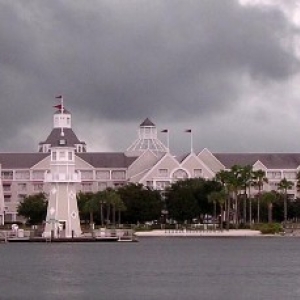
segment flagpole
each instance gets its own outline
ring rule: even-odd
[[[167,148],[168,152],[170,152],[169,145],[169,129],[167,132]]]
[[[167,135],[166,141],[167,151],[170,152],[169,147],[169,130],[167,129],[165,129],[160,132],[168,134]]]
[[[192,129],[190,135],[191,133],[191,153],[193,153],[193,136]]]
[[[63,103],[63,96],[61,96],[61,115],[63,115],[64,106]],[[64,136],[63,126],[62,124],[61,131],[61,136]]]
[[[192,130],[190,129],[185,130],[186,133],[190,133],[190,145],[191,149],[190,147],[191,154],[193,151],[193,137]]]

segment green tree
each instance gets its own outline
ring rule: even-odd
[[[240,168],[239,172],[240,174],[241,186],[244,191],[243,202],[243,219],[245,224],[247,221],[247,215],[246,211],[247,205],[247,199],[249,202],[249,224],[251,227],[252,221],[252,207],[251,188],[253,181],[254,175],[253,166],[249,165]]]
[[[179,222],[190,221],[194,218],[203,218],[204,215],[213,215],[213,203],[209,202],[208,196],[211,192],[220,190],[222,187],[220,183],[215,180],[206,180],[202,178],[193,178],[179,181],[174,183],[167,189],[165,193],[166,207],[170,217],[174,219]]]
[[[159,191],[146,188],[141,184],[131,183],[127,185],[119,188],[117,191],[126,209],[123,213],[123,221],[129,223],[136,223],[141,222],[141,223],[152,220],[159,220],[163,206],[161,195]]]
[[[104,225],[104,216],[103,212],[105,204],[106,204],[104,191],[99,191],[94,194],[95,203],[96,202],[97,202],[100,208],[100,222],[102,228]]]
[[[268,223],[272,223],[273,221],[272,213],[273,205],[278,199],[279,197],[277,196],[279,196],[277,192],[273,190],[274,191],[266,192],[262,192],[260,196],[260,199],[262,203],[267,205],[268,213]]]
[[[99,197],[100,202],[106,205],[107,215],[107,222],[111,223],[110,222],[110,218],[111,212],[112,210],[112,223],[115,227],[116,223],[116,212],[118,209],[119,217],[119,222],[120,224],[121,212],[121,211],[125,211],[125,205],[121,198],[119,193],[113,189],[109,188],[102,192],[101,191],[101,196]]]
[[[253,172],[254,177],[253,175],[254,182],[253,180],[253,185],[258,187],[257,204],[257,223],[260,223],[260,210],[261,194],[263,190],[264,183],[268,183],[268,179],[266,176],[266,172],[260,169]]]
[[[18,215],[22,216],[27,219],[27,221],[30,225],[34,225],[42,223],[46,218],[48,201],[45,193],[39,193],[37,194],[29,195],[24,198],[20,203],[17,208],[17,211]]]
[[[226,229],[229,230],[230,217],[231,199],[230,197],[231,187],[229,184],[230,176],[231,176],[230,171],[226,170],[220,170],[217,174],[216,172],[215,180],[221,184],[224,191],[226,195],[226,198],[224,206],[225,206],[225,213]]]
[[[79,192],[77,195],[77,201],[80,217],[80,218],[85,220],[89,219],[89,223],[91,227],[94,222],[94,215],[99,209],[99,204],[96,198],[94,193],[90,192]]]
[[[120,196],[116,201],[115,204],[115,209],[117,210],[118,214],[118,223],[119,227],[121,223],[121,213],[125,211],[126,211],[126,207],[124,203],[121,198]]]
[[[285,178],[284,178],[279,182],[278,189],[282,192],[284,199],[284,228],[286,225],[287,221],[288,207],[287,209],[288,195],[288,190],[292,188],[294,185],[295,184],[291,181],[289,181]]]
[[[169,217],[181,223],[185,221],[190,221],[194,218],[199,217],[200,211],[197,199],[195,196],[193,184],[192,179],[187,179],[189,180],[184,180],[173,183],[170,187],[167,188],[165,195],[165,199],[167,210],[169,213]]]
[[[216,221],[216,214],[217,216],[216,209],[216,205],[219,204],[220,208],[220,216],[221,214],[220,222],[220,226],[221,232],[223,229],[223,220],[224,206],[226,202],[227,194],[225,190],[226,189],[223,189],[219,191],[214,191],[209,194],[208,197],[209,202],[215,203],[214,204],[214,218]]]
[[[227,217],[226,216],[227,224],[227,229],[229,229],[229,215],[232,208],[233,212],[233,222],[236,226],[237,228],[239,221],[238,213],[239,209],[239,194],[242,188],[243,184],[241,173],[242,167],[238,165],[234,165],[230,170],[222,170],[216,174],[216,180],[217,180],[223,184],[228,194],[227,203],[227,207],[226,211]]]
[[[300,192],[300,171],[298,171],[296,177],[297,181],[296,186],[298,192]]]

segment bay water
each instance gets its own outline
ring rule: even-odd
[[[169,237],[151,238],[139,238],[139,243],[67,243],[63,244],[49,243],[0,244],[0,299],[78,299],[151,300],[161,299],[172,300],[183,299],[192,300],[196,299],[211,300],[217,299],[256,300],[285,300],[300,299],[300,237],[240,237],[208,238]]]

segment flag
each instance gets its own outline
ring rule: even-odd
[[[191,133],[193,131],[190,129],[185,130],[186,133]]]
[[[54,98],[58,99],[62,99],[64,97],[61,95],[59,95]]]
[[[60,104],[53,106],[53,107],[59,110],[61,110],[63,108],[61,104]]]
[[[160,132],[164,133],[167,133],[168,131],[168,129],[165,129]]]

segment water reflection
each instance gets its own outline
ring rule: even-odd
[[[277,300],[288,299],[299,299],[300,295],[299,282],[300,262],[299,255],[299,240],[294,238],[158,238],[143,238],[139,243],[57,244],[11,244],[1,245],[0,250],[1,271],[0,276],[0,299],[120,299],[124,300],[145,299],[236,299],[240,300],[267,299]]]

